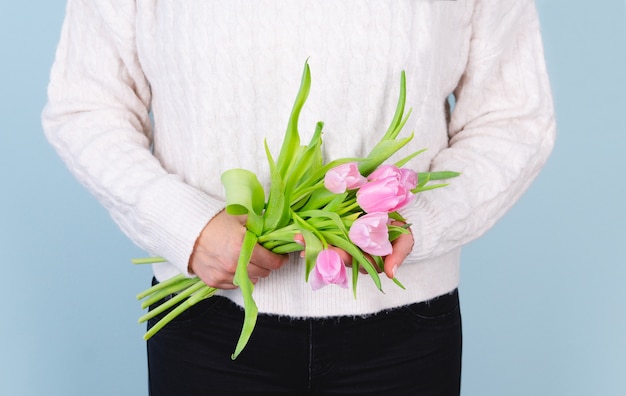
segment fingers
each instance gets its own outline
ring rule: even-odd
[[[413,236],[410,234],[402,234],[392,242],[393,249],[391,254],[383,258],[384,264],[384,272],[388,278],[393,279],[395,276],[397,270],[411,252],[413,248],[414,242]],[[338,253],[345,265],[351,267],[353,258],[348,253],[341,249],[330,245],[329,249],[333,250]],[[378,266],[370,255],[364,253],[364,255],[380,273],[381,272]],[[297,234],[294,238],[295,241],[303,245],[304,245],[304,239],[301,234]],[[397,226],[405,224],[394,220],[393,224]],[[361,265],[358,272],[367,273],[367,272]]]
[[[294,236],[294,241],[302,246],[305,246],[305,242],[304,237],[302,234],[299,233]]]
[[[285,255],[279,255],[272,252],[268,250],[257,244],[254,249],[252,255],[250,262],[261,268],[268,270],[275,270],[279,268],[283,265],[288,261],[288,257]]]
[[[199,277],[209,286],[227,290],[238,288],[233,283],[237,267],[237,262],[233,260],[229,262],[221,262],[215,261],[216,257],[208,258],[200,269],[196,271],[196,275]],[[277,269],[284,264],[284,260],[277,264],[268,264],[258,265],[252,262],[248,263],[248,276],[253,283],[257,283],[260,279],[268,277],[272,271],[266,267],[272,267],[272,269]]]
[[[411,252],[413,247],[414,240],[412,234],[403,234],[396,239],[392,244],[393,248],[392,253],[384,258],[384,271],[388,278],[393,279],[397,270]]]
[[[256,284],[261,278],[265,278],[269,276],[272,270],[277,270],[287,262],[287,257],[272,253],[258,245],[255,248],[251,259],[247,266],[249,279]],[[209,279],[203,279],[206,283],[222,289],[231,289],[236,288],[233,283],[237,268],[238,258],[233,258],[228,262],[224,261],[220,262],[214,262],[211,266],[213,270],[207,277]]]
[[[220,212],[205,226],[197,241],[189,261],[189,272],[196,275],[209,286],[221,289],[234,289],[233,279],[236,271],[245,232],[245,217],[229,215],[225,212]],[[261,278],[269,276],[270,271],[278,269],[287,262],[287,257],[275,254],[258,245],[254,248],[248,268],[248,273],[251,280],[255,283]]]
[[[214,256],[203,251],[194,250],[193,273],[197,276],[208,286],[226,290],[237,288],[233,283],[233,277],[236,266],[231,266],[219,265]]]
[[[270,270],[263,267],[258,266],[252,263],[248,264],[248,274],[250,279],[254,279],[265,278],[269,276],[271,272]]]
[[[189,268],[190,273],[197,275],[209,286],[224,289],[234,289],[233,281],[245,231],[245,217],[229,215],[225,212],[221,212],[210,221],[200,235],[190,259]],[[275,254],[259,245],[255,245],[248,267],[248,274],[252,282],[256,283],[260,279],[269,276],[271,272],[280,268],[288,261],[288,256]],[[403,234],[392,243],[393,248],[392,253],[384,258],[384,271],[387,277],[394,278],[397,270],[413,249],[413,238],[411,234]],[[344,263],[348,266],[352,265],[353,258],[345,250],[332,246],[328,248],[337,252]],[[304,238],[299,234],[293,239],[304,246]],[[366,258],[378,269],[374,261],[369,255],[365,254]],[[364,267],[360,266],[360,272],[366,273]]]

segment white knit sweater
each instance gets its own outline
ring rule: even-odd
[[[304,142],[308,140],[318,120],[325,120],[324,153],[328,159],[364,155],[384,132],[395,108],[401,70],[407,70],[407,106],[414,110],[404,133],[416,132],[413,141],[398,157],[423,147],[429,150],[408,165],[418,170],[455,170],[463,173],[446,188],[423,193],[403,214],[409,220],[415,241],[413,252],[396,273],[406,291],[383,279],[384,294],[377,291],[365,274],[360,281],[356,300],[351,291],[332,286],[313,293],[304,280],[304,267],[294,254],[290,263],[259,282],[253,293],[261,312],[303,317],[366,314],[427,299],[449,292],[458,285],[460,247],[484,233],[514,204],[540,170],[552,149],[555,131],[552,102],[535,7],[531,0],[459,0],[455,1],[385,0],[162,0],[70,0],[49,88],[49,102],[42,115],[46,136],[73,173],[109,211],[122,230],[141,247],[170,261],[153,267],[159,281],[186,270],[194,242],[207,222],[225,206],[219,174],[236,166],[254,171],[267,186],[268,169],[262,143],[266,137],[270,148],[278,151],[307,57],[312,71],[312,90],[299,123]],[[446,105],[449,94],[455,93],[456,104],[449,118]],[[241,304],[238,290],[221,293]]]

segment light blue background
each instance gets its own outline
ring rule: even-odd
[[[465,249],[461,289],[465,336],[463,395],[518,395],[626,395],[626,153],[626,3],[622,0],[538,0],[548,64],[555,96],[559,131],[557,146],[547,166],[528,193],[494,229]],[[0,396],[146,395],[147,386],[143,327],[135,323],[141,312],[133,296],[150,282],[150,268],[131,266],[129,259],[143,254],[127,240],[89,194],[74,181],[44,139],[39,122],[49,72],[64,12],[64,0],[25,2],[2,0],[0,10],[0,254]]]

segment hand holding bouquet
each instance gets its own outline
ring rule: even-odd
[[[351,283],[355,294],[360,271],[366,272],[381,292],[382,285],[378,273],[382,271],[384,257],[392,253],[392,242],[402,234],[409,233],[408,228],[398,211],[412,202],[417,193],[447,185],[428,182],[456,177],[458,173],[450,171],[418,173],[402,166],[425,150],[418,151],[392,164],[383,164],[412,139],[413,135],[403,138],[397,138],[410,113],[405,115],[406,81],[402,72],[400,94],[394,116],[387,131],[365,158],[344,158],[324,163],[322,156],[322,133],[323,123],[319,123],[308,145],[301,145],[298,129],[299,116],[309,93],[311,80],[309,65],[305,64],[299,91],[293,107],[279,155],[275,161],[266,143],[265,147],[271,178],[270,190],[267,199],[263,188],[254,173],[243,169],[231,169],[220,176],[226,192],[226,211],[233,215],[247,215],[245,234],[233,283],[240,288],[244,301],[245,316],[242,331],[232,358],[236,358],[241,353],[254,329],[258,310],[252,295],[254,286],[248,275],[247,267],[256,243],[278,254],[303,251],[306,279],[315,291],[331,283],[348,288],[347,264],[352,266]],[[187,308],[213,295],[218,290],[208,286],[198,278],[190,278],[180,275],[156,285],[138,295],[144,309],[169,296],[175,296],[140,318],[140,323],[171,310],[143,336],[148,339]],[[352,257],[352,263],[344,263],[332,246],[342,249]],[[158,258],[133,260],[137,263],[153,263],[165,260]],[[401,287],[401,283],[394,277],[394,282]]]

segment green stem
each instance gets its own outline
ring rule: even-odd
[[[210,288],[200,280],[199,282],[189,287],[185,290],[174,297],[168,300],[154,309],[139,318],[139,323],[142,323],[154,317],[175,305],[184,300],[190,296],[194,293],[204,288]]]
[[[323,249],[327,249],[328,245],[325,238],[324,237],[316,228],[312,226],[306,221],[299,216],[296,212],[292,211],[291,210],[292,216],[294,219],[299,221],[299,223],[298,224],[305,228],[309,231],[313,233],[319,240],[322,243]]]
[[[270,249],[273,253],[280,254],[285,254],[304,250],[304,247],[298,243],[292,242],[293,243],[284,244],[276,247],[272,249]]]
[[[141,308],[144,309],[157,302],[169,295],[174,294],[178,294],[182,290],[184,290],[194,285],[198,282],[203,282],[197,278],[187,278],[169,286],[161,289],[151,295],[145,300],[141,303]]]
[[[293,241],[293,237],[299,232],[296,226],[292,224],[288,226],[266,233],[258,237],[258,242],[264,245],[266,242],[277,241],[275,240],[284,241]]]
[[[322,180],[318,180],[312,185],[307,185],[312,181],[308,180],[298,186],[292,194],[293,199],[292,200],[292,206],[299,202],[302,199],[306,198],[310,194],[316,190],[322,187],[324,183],[323,178]]]
[[[188,278],[182,274],[179,274],[165,281],[159,283],[145,290],[137,295],[136,298],[140,300],[164,288],[183,280]]]
[[[157,263],[167,262],[167,260],[161,257],[147,257],[143,258],[137,258],[131,259],[131,262],[136,265],[152,264]]]
[[[344,207],[339,210],[336,211],[336,213],[340,216],[347,213],[352,213],[355,209],[359,208],[359,206],[355,199],[350,205]],[[346,204],[348,203],[350,202],[346,202]]]
[[[204,299],[211,297],[215,293],[216,289],[210,288],[207,285],[207,288],[198,292],[198,295],[188,299],[176,307],[175,309],[171,311],[144,334],[144,341],[149,339],[166,325],[186,310],[188,309],[196,303]]]
[[[219,289],[212,287],[208,287],[205,289],[203,289],[193,295],[187,300],[190,305],[192,306],[204,299],[211,297],[216,293]]]

